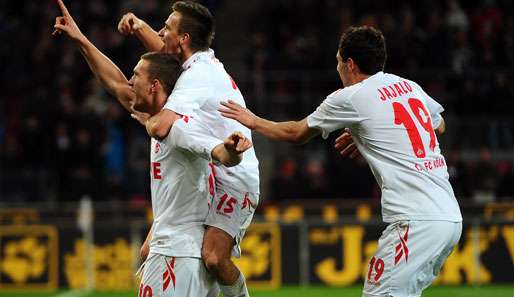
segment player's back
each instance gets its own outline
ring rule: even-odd
[[[344,127],[350,127],[355,142],[369,165],[382,191],[382,213],[384,221],[391,222],[402,220],[437,220],[460,221],[461,217],[459,207],[448,179],[448,173],[445,160],[441,153],[434,129],[442,122],[441,113],[444,109],[431,98],[415,83],[395,75],[379,72],[361,82],[337,91],[328,96],[315,112],[308,117],[309,127],[320,128],[324,138],[331,132]]]
[[[180,113],[197,115],[200,120],[208,126],[216,137],[223,139],[236,131],[242,132],[247,138],[252,139],[250,130],[236,121],[223,117],[218,110],[221,101],[233,100],[245,107],[245,100],[233,79],[228,75],[223,66],[214,56],[212,51],[196,52],[184,65],[185,70],[179,79],[165,107]],[[259,193],[259,176],[258,161],[253,147],[244,153],[242,162],[238,165],[233,167],[217,166],[221,169],[216,171],[216,181],[224,186],[234,188],[239,191]]]
[[[350,100],[362,119],[356,127],[356,141],[381,186],[382,194],[383,217],[385,221],[395,221],[400,219],[439,220],[461,221],[460,211],[451,186],[448,180],[448,173],[445,160],[441,153],[435,130],[442,121],[441,113],[444,109],[423,91],[416,83],[392,74],[379,72],[361,83],[355,89],[355,93]]]

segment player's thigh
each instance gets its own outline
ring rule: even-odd
[[[153,255],[145,264],[143,271],[143,275],[139,289],[139,297],[158,297],[187,296],[206,296],[213,287],[214,281],[205,268],[200,258],[193,258],[169,257],[161,255]]]
[[[234,239],[235,245],[237,248],[242,239],[253,218],[254,213],[259,201],[259,195],[246,192],[240,192],[230,189],[224,189],[220,187],[217,187],[215,196],[212,203],[210,203],[209,213],[206,220],[206,225],[215,227],[224,231]]]
[[[420,296],[423,289],[430,285],[437,275],[439,270],[460,237],[461,225],[457,223],[433,221],[412,221],[408,222],[397,222],[388,226],[380,238],[377,252],[369,263],[368,272],[363,291],[363,296],[401,296],[410,297]]]
[[[378,248],[376,252],[370,260],[368,266],[368,268],[363,290],[363,296],[389,296],[392,274],[394,273],[393,269],[394,247],[397,241],[396,232],[399,222],[388,225],[386,229],[383,231],[378,243]]]
[[[421,295],[421,292],[431,284],[438,275],[443,265],[457,244],[460,238],[462,230],[462,223],[458,222],[433,221],[431,222],[417,222],[427,231],[422,235],[424,240],[420,240],[420,243],[413,242],[413,251],[425,255],[420,257],[419,267],[413,272],[408,284],[409,292],[415,296]]]
[[[229,257],[232,249],[235,243],[234,238],[229,234],[223,230],[216,227],[211,226],[207,226],[204,235],[203,239],[202,254],[204,258],[210,256],[214,256],[218,258]]]

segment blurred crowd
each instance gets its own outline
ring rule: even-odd
[[[341,86],[335,71],[335,55],[340,32],[349,26],[357,24],[375,26],[385,33],[388,50],[386,70],[415,80],[446,108],[445,116],[471,131],[481,118],[486,136],[479,147],[466,145],[467,139],[452,138],[451,147],[445,147],[450,175],[458,196],[484,201],[514,197],[514,157],[499,158],[493,153],[500,149],[514,154],[513,128],[514,88],[514,4],[509,0],[461,1],[405,1],[390,1],[283,0],[279,1],[253,1],[256,9],[248,12],[247,23],[233,30],[248,30],[247,49],[238,62],[245,71],[243,77],[236,77],[251,109],[260,115],[277,120],[302,118],[312,111],[327,94]],[[58,12],[53,0],[43,1],[0,1],[0,43],[2,98],[0,105],[0,202],[72,201],[88,195],[96,200],[142,201],[149,197],[148,151],[149,145],[147,134],[113,98],[106,94],[92,76],[87,65],[71,42],[61,37],[51,38],[52,26]],[[257,153],[261,159],[272,158],[271,170],[263,170],[263,180],[269,180],[268,189],[263,193],[266,199],[276,200],[321,197],[379,198],[380,192],[366,163],[341,158],[332,148],[333,138],[326,142],[316,142],[305,147],[271,144],[271,156]],[[114,30],[123,13],[133,11],[157,30],[169,13],[170,2],[156,0],[70,1],[69,8],[83,32],[129,76],[135,63],[144,50],[134,37],[123,37]],[[215,15],[231,2],[203,1]],[[480,153],[470,158],[466,151],[479,149]],[[227,36],[232,32],[216,32]]]
[[[448,126],[447,135],[440,137],[441,147],[447,158],[451,180],[457,196],[483,202],[514,198],[513,164],[514,156],[514,15],[514,2],[506,0],[458,1],[370,1],[366,0],[344,1],[263,1],[248,28],[253,33],[245,61],[247,69],[247,93],[251,95],[250,108],[258,113],[279,120],[300,119],[312,112],[324,97],[341,85],[335,69],[336,61],[335,57],[340,33],[351,25],[368,25],[381,29],[385,36],[388,56],[385,70],[416,81],[434,98],[444,106]],[[316,151],[311,148],[296,148],[285,154],[282,147],[278,149],[284,157],[277,163],[270,188],[275,199],[301,198],[325,196],[334,197],[379,197],[380,193],[365,162],[345,160],[333,152],[333,137]]]
[[[445,106],[447,115],[474,116],[489,115],[503,117],[509,116],[514,103],[511,99],[514,94],[514,2],[506,0],[459,1],[455,0],[433,1],[378,1],[362,0],[340,1],[333,0],[317,1],[263,1],[249,25],[249,31],[253,33],[246,60],[251,83],[248,92],[265,101],[258,108],[263,108],[261,112],[302,116],[319,103],[312,99],[306,104],[302,101],[306,94],[327,94],[327,85],[340,86],[335,75],[335,56],[340,35],[350,25],[366,25],[380,28],[385,35],[388,55],[386,71],[405,76],[417,81],[435,98]],[[334,69],[327,75],[326,69]]]

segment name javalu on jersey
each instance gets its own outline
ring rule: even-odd
[[[211,153],[215,146],[224,142],[209,134],[207,127],[197,120],[186,116],[174,123],[169,135],[161,141],[151,138],[151,184],[152,206],[154,216],[153,235],[150,245],[150,252],[177,257],[201,257],[201,249],[204,230],[204,224],[208,210],[208,188],[207,179],[209,174],[208,163],[211,159]]]
[[[459,207],[448,179],[449,177],[445,160],[440,151],[439,145],[434,129],[440,125],[442,118],[440,114],[444,109],[415,83],[395,75],[379,72],[363,81],[330,94],[318,108],[308,118],[308,127],[320,129],[324,139],[333,131],[346,127],[350,128],[354,141],[362,155],[367,161],[382,191],[382,214],[384,222],[393,222],[399,220],[435,220],[462,221]]]
[[[218,110],[221,101],[232,100],[245,107],[245,102],[241,93],[236,84],[224,69],[223,64],[216,59],[213,50],[194,53],[183,65],[184,71],[178,80],[164,108],[172,110],[180,114],[196,114],[200,120],[208,126],[215,137],[224,139],[235,131],[240,131],[251,140],[251,131],[236,121],[222,117]],[[243,160],[239,165],[228,168],[224,166],[216,166],[216,182],[218,186],[232,188],[240,192],[259,193],[259,175],[258,162],[253,147],[244,153]]]

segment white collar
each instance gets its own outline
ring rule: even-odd
[[[193,63],[197,61],[203,57],[206,57],[210,59],[214,58],[214,52],[213,50],[209,48],[208,50],[204,51],[198,51],[196,52],[187,59],[182,65],[183,69],[188,69]]]

